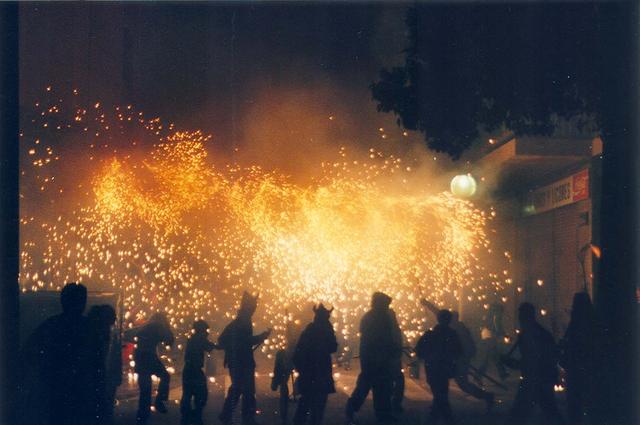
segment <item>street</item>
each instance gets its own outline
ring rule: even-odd
[[[485,403],[463,393],[452,380],[450,386],[450,400],[458,425],[503,424],[515,393],[517,379],[513,373],[506,383],[510,391],[506,392],[492,385],[486,388],[496,393],[496,402],[492,412],[487,414]],[[406,383],[404,409],[400,423],[415,425],[426,425],[428,412],[431,404],[431,393],[424,380],[424,371],[421,369],[421,380],[411,379],[406,372]],[[356,364],[353,369],[347,371],[336,368],[334,375],[337,393],[329,396],[323,424],[339,425],[344,423],[344,409],[348,396],[354,387],[359,368]],[[269,370],[266,365],[258,371],[256,380],[258,413],[256,420],[259,424],[279,425],[281,421],[278,410],[278,392],[271,391],[270,384]],[[226,375],[218,375],[214,382],[209,382],[209,398],[203,417],[205,424],[219,424],[217,417],[221,409],[228,380]],[[148,425],[180,424],[179,402],[182,393],[179,383],[179,376],[173,375],[172,389],[170,393],[167,414],[152,413]],[[125,391],[130,396],[116,405],[116,425],[134,425],[137,402],[133,384]],[[371,394],[356,417],[358,424],[362,425],[377,424],[373,411]],[[536,412],[531,424],[544,424],[542,416]],[[291,401],[288,414],[290,423],[296,408],[296,403]],[[234,423],[240,424],[240,409],[236,408]],[[560,395],[557,399],[564,413],[564,398]]]

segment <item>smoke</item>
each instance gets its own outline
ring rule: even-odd
[[[257,89],[252,105],[241,118],[241,137],[232,155],[232,160],[246,166],[256,165],[288,175],[295,183],[306,184],[321,176],[323,164],[348,161],[368,161],[379,158],[382,164],[387,158],[401,158],[404,171],[410,170],[410,182],[425,188],[430,186],[439,191],[446,190],[448,177],[453,163],[444,155],[435,154],[425,148],[422,135],[405,131],[397,125],[393,115],[379,113],[366,87],[350,88],[335,82],[321,82],[275,88],[266,86]]]

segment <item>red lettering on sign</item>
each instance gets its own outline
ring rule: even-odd
[[[573,176],[573,197],[573,202],[589,198],[589,177],[588,170],[586,169],[578,173]]]

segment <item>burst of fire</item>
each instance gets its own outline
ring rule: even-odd
[[[99,102],[92,108],[70,110],[73,118],[65,120],[61,101],[54,105],[35,104],[38,112],[21,134],[29,154],[23,162],[33,166],[22,171],[29,184],[23,184],[22,251],[21,283],[23,290],[58,289],[67,281],[84,281],[90,289],[114,287],[122,291],[129,323],[145,318],[153,311],[167,311],[175,328],[185,331],[196,316],[215,322],[226,322],[234,313],[240,291],[245,289],[262,293],[262,320],[273,325],[277,334],[263,347],[266,352],[285,344],[285,323],[315,300],[336,306],[332,319],[347,351],[357,332],[357,318],[366,310],[371,293],[380,290],[390,294],[409,343],[423,330],[424,315],[418,301],[421,296],[450,306],[461,300],[484,305],[511,282],[507,271],[492,273],[485,265],[484,257],[493,256],[486,228],[494,213],[477,209],[471,202],[453,197],[449,192],[429,193],[395,182],[406,181],[412,170],[399,159],[371,149],[366,158],[350,158],[344,147],[335,162],[319,164],[317,176],[313,183],[302,186],[277,172],[231,164],[216,168],[206,149],[211,138],[199,131],[178,131],[156,118],[148,120],[130,106],[106,111]],[[85,134],[84,142],[74,148],[73,154],[97,163],[86,179],[63,187],[63,170],[53,166],[60,157],[54,153],[55,142],[74,130]],[[131,125],[142,129],[157,142],[140,158],[115,145],[114,140],[129,140],[129,148],[138,147]],[[48,201],[56,217],[39,209]],[[65,193],[77,202],[55,202]],[[41,129],[57,134],[46,141]]]

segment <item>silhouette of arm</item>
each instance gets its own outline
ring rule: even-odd
[[[205,345],[204,347],[205,351],[210,352],[215,349],[219,349],[220,347],[216,344],[208,340],[205,341]]]
[[[260,344],[266,339],[267,339],[271,332],[271,329],[267,329],[267,330],[257,335],[252,336],[251,339],[251,345],[255,345]]]
[[[436,305],[423,298],[421,301],[421,305],[427,308],[436,318],[440,310]]]

